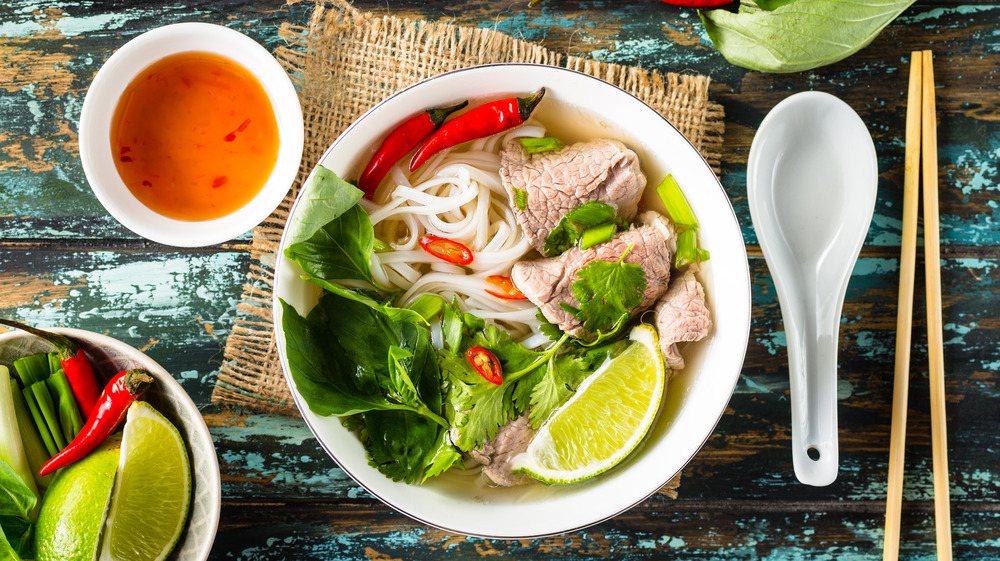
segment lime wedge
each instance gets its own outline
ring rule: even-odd
[[[584,382],[573,397],[552,414],[533,439],[525,452],[515,457],[512,462],[514,473],[526,473],[543,482],[553,484],[572,483],[590,478],[615,466],[633,451],[648,431],[656,416],[666,380],[662,357],[657,347],[657,333],[652,326],[642,324],[632,329],[628,337],[632,342],[621,354],[608,361]]]
[[[36,560],[41,561],[92,561],[95,557],[99,543],[99,537],[111,494],[120,453],[121,441],[120,435],[113,435],[83,459],[58,470],[42,501],[35,529]]]
[[[166,418],[147,403],[138,401],[130,406],[126,419],[117,479],[107,520],[100,557],[100,561],[157,561],[165,559],[173,550],[185,528],[192,494],[192,474],[186,446],[179,432]]]

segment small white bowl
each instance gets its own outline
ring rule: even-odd
[[[219,25],[200,23],[181,23],[166,26],[145,33],[128,42],[112,55],[98,72],[86,95],[79,124],[80,155],[85,173],[94,193],[111,215],[136,234],[153,241],[177,247],[196,247],[224,242],[249,231],[273,212],[289,190],[299,167],[303,146],[303,124],[301,108],[291,81],[274,57],[254,40],[238,32]],[[131,193],[119,175],[115,165],[111,145],[111,123],[118,101],[133,78],[156,61],[173,54],[192,51],[208,52],[225,57],[239,64],[257,79],[267,94],[274,110],[280,139],[276,164],[269,178],[256,197],[235,212],[216,219],[200,221],[183,221],[161,215],[148,208]]]
[[[192,465],[193,486],[192,499],[187,526],[169,560],[202,561],[207,559],[212,548],[217,531],[221,508],[221,484],[218,460],[213,442],[203,417],[192,399],[174,378],[156,362],[135,348],[107,336],[78,329],[56,328],[45,328],[45,330],[61,334],[72,340],[88,355],[101,384],[105,383],[116,373],[126,369],[142,368],[154,378],[155,382],[142,399],[152,405],[178,428],[187,445]],[[0,334],[0,364],[11,367],[15,359],[31,354],[55,350],[50,344],[35,336],[18,330]]]
[[[280,360],[297,406],[317,439],[341,468],[373,495],[393,508],[418,520],[452,532],[491,538],[520,539],[561,533],[584,528],[625,511],[653,494],[680,472],[702,447],[723,414],[739,378],[748,341],[751,315],[750,279],[744,240],[729,198],[706,161],[683,135],[652,108],[615,86],[588,75],[558,67],[528,64],[496,64],[462,69],[434,76],[392,95],[359,118],[336,139],[319,163],[344,178],[357,178],[378,141],[404,117],[464,99],[479,102],[546,89],[545,97],[536,111],[557,111],[559,125],[574,133],[619,139],[638,153],[649,180],[644,203],[650,208],[663,208],[654,188],[668,172],[678,180],[700,223],[699,244],[711,252],[711,259],[703,264],[701,275],[715,327],[707,338],[684,349],[687,367],[671,379],[657,420],[642,446],[617,468],[588,481],[566,486],[536,484],[509,488],[485,487],[453,471],[416,486],[392,481],[368,464],[366,452],[355,434],[347,430],[338,418],[319,416],[309,408],[290,375],[279,297],[304,315],[318,302],[318,289],[302,278],[299,266],[283,255],[289,237],[287,228],[279,250],[275,276],[274,324]],[[290,223],[308,193],[304,189],[290,215]]]

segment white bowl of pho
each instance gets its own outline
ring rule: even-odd
[[[375,497],[415,519],[455,533],[496,538],[528,538],[577,530],[613,517],[650,497],[684,468],[711,434],[727,405],[742,368],[750,325],[750,285],[744,242],[730,202],[714,173],[688,141],[657,112],[622,90],[582,73],[542,65],[502,64],[462,69],[430,78],[389,97],[353,123],[331,146],[304,185],[283,234],[276,270],[274,310],[279,357],[296,403],[315,436],[339,466]]]

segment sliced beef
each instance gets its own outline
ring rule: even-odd
[[[595,259],[611,262],[618,261],[631,244],[631,249],[625,258],[625,262],[639,264],[644,270],[647,284],[642,301],[633,314],[650,307],[666,290],[669,280],[673,254],[676,250],[676,235],[672,224],[663,216],[655,212],[645,212],[639,217],[638,224],[609,241],[585,250],[573,247],[560,256],[516,263],[512,269],[511,276],[516,286],[540,309],[547,320],[557,325],[565,332],[577,338],[587,335],[582,322],[559,304],[564,304],[579,309],[580,303],[573,294],[571,284],[577,280],[580,269]]]
[[[531,480],[530,476],[522,474],[512,474],[511,459],[526,450],[536,431],[530,427],[528,415],[524,414],[501,427],[495,437],[484,442],[481,448],[475,449],[470,453],[473,459],[484,465],[483,472],[491,481],[501,486],[512,486],[526,483]]]
[[[533,246],[544,256],[544,240],[568,212],[588,202],[601,201],[617,208],[619,217],[629,222],[636,214],[638,202],[646,184],[646,179],[640,168],[638,156],[619,141],[608,139],[601,139],[572,145],[557,151],[547,151],[529,155],[515,138],[506,144],[501,154],[500,176],[517,219]],[[527,200],[524,210],[517,207],[514,189],[527,193]]]
[[[693,271],[688,270],[674,279],[666,292],[656,304],[656,324],[659,334],[659,343],[661,352],[668,367],[675,370],[684,369],[684,360],[677,347],[677,342],[689,342],[701,340],[709,333],[712,324],[709,311],[706,305],[703,287],[696,279]]]

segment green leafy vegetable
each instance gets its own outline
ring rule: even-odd
[[[581,303],[578,317],[583,320],[585,329],[592,332],[605,331],[613,328],[631,313],[642,301],[642,296],[647,284],[643,268],[639,265],[625,262],[625,258],[631,248],[631,245],[615,263],[595,259],[579,270],[577,279],[571,286],[575,298]]]
[[[564,146],[562,142],[558,139],[553,137],[544,137],[542,138],[520,138],[519,140],[527,155],[550,151],[561,150]]]
[[[780,0],[742,0],[737,13],[722,9],[699,12],[711,41],[724,57],[733,64],[754,70],[777,73],[803,71],[834,63],[847,57],[868,45],[884,28],[914,2],[913,0]]]
[[[345,280],[352,279],[361,280],[374,285],[370,269],[370,259],[374,245],[374,231],[367,214],[360,206],[356,205],[349,208],[342,214],[320,228],[307,240],[288,246],[285,251],[285,255],[299,264],[306,273],[316,278]]]
[[[32,534],[34,511],[39,499],[22,476],[4,460],[0,458],[0,559],[11,559],[16,561],[23,558],[32,558]]]
[[[340,216],[359,201],[363,195],[362,191],[339,177],[323,166],[317,166],[316,170],[304,188],[297,204],[296,212],[291,215],[288,222],[288,238],[285,244],[292,245],[307,241],[332,220]]]

